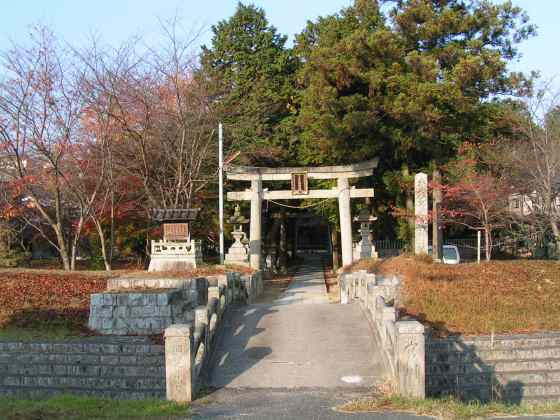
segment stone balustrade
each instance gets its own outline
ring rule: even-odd
[[[416,320],[404,320],[398,319],[397,306],[399,298],[400,281],[396,276],[386,277],[362,271],[352,273],[342,273],[339,278],[340,300],[341,304],[349,304],[355,301],[362,305],[368,318],[365,322],[371,322],[378,338],[390,367],[390,372],[397,391],[403,395],[419,398],[425,398],[425,327]]]
[[[165,330],[166,383],[167,399],[178,402],[190,402],[196,394],[200,381],[201,373],[208,362],[213,349],[217,330],[229,305],[239,300],[246,301],[256,298],[262,291],[262,278],[259,272],[257,275],[245,277],[243,282],[240,277],[233,276],[224,278],[217,278],[210,282],[208,289],[208,301],[206,305],[199,306],[195,310],[194,320],[188,323],[172,325]]]

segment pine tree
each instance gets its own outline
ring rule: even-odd
[[[246,6],[239,2],[236,12],[230,19],[222,21],[212,27],[213,35],[211,47],[202,46],[200,76],[206,80],[214,98],[213,106],[220,119],[224,122],[229,146],[233,149],[242,151],[244,156],[251,164],[280,164],[280,159],[287,157],[287,136],[285,127],[293,114],[292,104],[294,63],[290,50],[285,47],[287,37],[279,34],[275,28],[269,24],[263,10],[252,5]]]

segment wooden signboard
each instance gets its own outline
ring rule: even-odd
[[[189,237],[189,223],[163,223],[164,239],[166,241],[188,241]]]
[[[292,173],[292,193],[295,195],[309,195],[308,182],[308,177],[306,173]]]

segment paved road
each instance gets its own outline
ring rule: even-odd
[[[309,259],[295,274],[293,282],[283,293],[270,301],[237,308],[229,313],[214,357],[213,368],[208,382],[209,388],[216,391],[195,405],[195,410],[204,418],[259,418],[322,419],[339,418],[343,414],[333,411],[332,407],[367,392],[371,392],[372,387],[384,381],[386,364],[377,353],[374,335],[358,304],[340,305],[329,303],[320,258]]]
[[[305,419],[336,420],[340,419],[363,420],[381,419],[386,420],[418,420],[423,418],[411,414],[403,413],[344,413],[334,410],[336,406],[360,396],[359,390],[353,391],[346,388],[341,390],[327,389],[306,389],[302,390],[284,389],[238,389],[224,388],[196,403],[193,408],[194,419],[223,419],[266,420],[296,420]],[[428,416],[423,419],[430,419]]]
[[[225,321],[225,330],[214,359],[214,368],[209,383],[210,388],[337,388],[352,387],[369,388],[383,381],[385,363],[378,357],[372,331],[358,304],[346,305],[329,304],[320,259],[313,259],[295,273],[294,280],[283,294],[271,302],[241,307],[231,313],[229,319]]]

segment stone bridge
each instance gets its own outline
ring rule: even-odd
[[[234,308],[223,321],[224,325],[216,344],[216,349],[211,362],[208,384],[211,388],[356,388],[368,389],[384,381],[386,364],[378,348],[372,328],[365,320],[363,310],[359,304],[342,305],[330,303],[327,295],[322,265],[320,257],[308,256],[304,264],[297,270],[289,287],[277,296],[262,299],[252,304]]]

